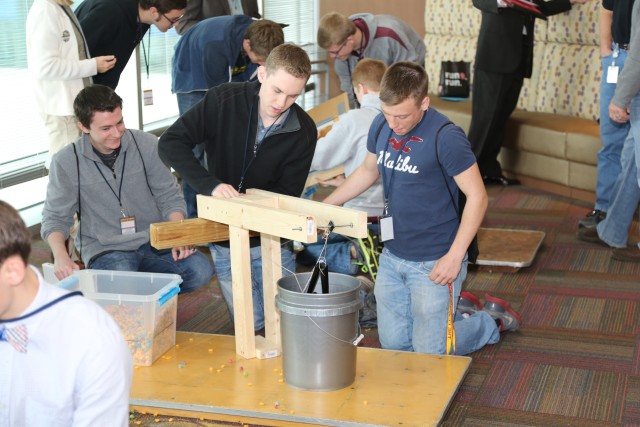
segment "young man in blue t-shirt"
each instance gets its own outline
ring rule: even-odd
[[[324,201],[338,205],[360,194],[382,176],[385,208],[380,227],[385,246],[381,256],[375,288],[378,312],[379,336],[383,348],[444,355],[447,345],[447,322],[450,299],[457,303],[467,271],[467,250],[481,223],[487,206],[487,195],[470,145],[462,130],[429,106],[427,74],[421,66],[410,62],[398,62],[390,67],[383,77],[380,94],[382,114],[375,119],[371,127],[367,145],[368,153],[364,163]],[[517,329],[521,320],[507,302],[487,295],[488,306],[484,310],[479,300],[471,294],[463,293],[455,323],[457,354],[466,354],[499,341],[500,331]],[[460,219],[457,211],[458,189],[466,195],[466,206]]]

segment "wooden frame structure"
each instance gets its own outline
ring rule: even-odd
[[[277,293],[277,282],[282,276],[280,238],[284,238],[309,243],[316,242],[319,228],[326,227],[331,221],[335,226],[334,233],[356,238],[367,237],[367,218],[365,212],[250,188],[243,196],[228,199],[211,196],[197,195],[198,215],[197,219],[152,224],[150,229],[151,245],[158,249],[228,240],[230,244],[236,352],[244,358],[266,358],[278,356],[281,352],[280,319],[275,307],[275,297]],[[265,324],[265,337],[254,336],[254,323],[251,281],[251,269],[249,237],[252,232],[259,232],[261,239]]]

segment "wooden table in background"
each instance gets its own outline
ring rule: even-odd
[[[171,415],[278,426],[430,426],[439,424],[470,366],[471,359],[467,357],[428,355],[358,347],[356,379],[352,386],[332,392],[314,392],[298,390],[284,383],[282,373],[282,358],[264,359],[244,359],[236,354],[234,337],[230,336],[178,332],[176,345],[150,367],[135,367],[131,394],[132,409]]]

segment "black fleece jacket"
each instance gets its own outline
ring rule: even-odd
[[[120,76],[132,54],[135,48],[144,36],[150,26],[138,23],[138,0],[86,0],[80,4],[75,12],[86,39],[91,57],[114,55],[117,59],[115,67],[108,71],[93,76],[93,83],[102,84],[115,89],[118,84]]]
[[[249,187],[297,197],[301,195],[309,171],[317,140],[317,129],[313,121],[300,106],[293,104],[283,126],[263,139],[254,158],[254,148],[258,119],[258,95],[260,83],[255,81],[242,83],[226,83],[209,90],[204,99],[180,117],[160,138],[158,147],[159,155],[164,162],[175,169],[186,182],[200,194],[210,195],[214,188],[221,183],[229,184],[237,189],[244,171],[245,177],[242,192]],[[205,143],[208,170],[200,165],[191,151],[199,143]]]

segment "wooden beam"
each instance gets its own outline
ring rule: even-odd
[[[151,246],[157,249],[166,249],[181,246],[187,246],[229,240],[229,229],[228,225],[199,218],[178,221],[174,221],[150,224],[150,240]]]
[[[236,352],[240,355],[248,359],[256,357],[254,323],[252,290],[250,244],[249,243],[248,231],[234,226],[229,226],[230,238],[230,253],[232,277],[232,289],[233,299]]]
[[[245,229],[308,243],[317,242],[317,231],[315,218],[310,214],[289,211],[280,207],[273,207],[263,206],[267,202],[274,203],[278,201],[276,193],[266,192],[258,194],[250,194],[232,198],[222,198],[211,196],[197,195],[198,211],[198,217],[231,225]]]
[[[286,211],[303,213],[304,212],[310,212],[314,215],[317,226],[326,226],[331,220],[337,227],[334,232],[347,236],[358,238],[363,238],[367,236],[367,214],[363,211],[357,211],[352,209],[330,205],[315,201],[277,194],[278,204],[279,209]],[[255,195],[273,195],[275,194],[263,190],[253,189],[248,189],[246,194]],[[318,239],[314,238],[313,243]]]
[[[275,305],[275,298],[278,292],[277,285],[278,280],[282,277],[282,255],[280,237],[263,234],[261,236],[261,251],[262,259],[264,310],[265,324],[265,342],[261,342],[256,336],[256,354],[258,358],[266,358],[278,356],[281,352],[280,327],[280,317]],[[292,274],[296,272],[288,272]]]

